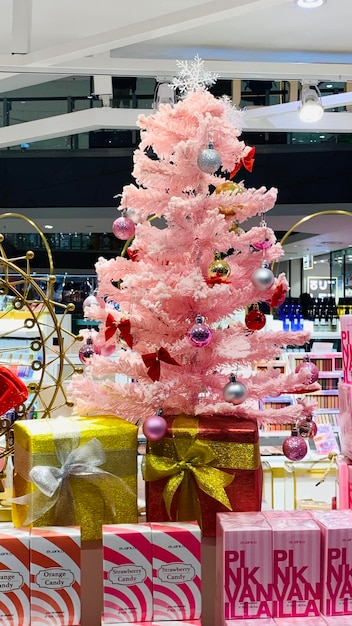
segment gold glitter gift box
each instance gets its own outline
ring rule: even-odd
[[[119,523],[137,523],[137,426],[114,416],[75,417],[69,418],[61,417],[39,420],[23,420],[14,423],[14,500],[12,506],[12,514],[15,527],[28,526],[63,526],[76,525],[81,527],[82,540],[100,540],[102,533],[102,524]]]

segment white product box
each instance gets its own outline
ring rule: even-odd
[[[273,616],[272,587],[272,531],[267,521],[262,514],[255,512],[251,514],[247,513],[217,514],[216,566],[216,603],[215,618],[218,626],[223,626],[224,621],[237,620],[241,618],[268,618]]]
[[[201,615],[201,532],[197,523],[171,523],[151,523],[152,533],[153,594],[153,622],[163,621],[198,620]]]
[[[275,617],[318,617],[320,613],[321,581],[320,532],[318,525],[310,517],[269,517],[268,521],[272,529],[273,553],[273,589]]]
[[[151,622],[153,613],[152,574],[152,557],[151,528],[149,524],[120,524],[116,525],[103,525],[103,593],[103,624],[112,624],[118,622]]]
[[[30,583],[29,564],[29,531],[24,529],[2,528],[0,530],[0,624],[14,626],[29,626],[30,622],[30,608],[29,587]]]
[[[338,510],[326,512],[312,512],[313,517],[321,528],[323,547],[323,568],[322,591],[322,599],[321,612],[325,615],[352,615],[352,571],[351,567],[352,559],[352,512],[349,510]]]
[[[43,527],[30,529],[30,580],[31,626],[41,626],[45,623],[49,626],[79,626],[81,617],[80,592],[81,571],[80,566],[80,529],[75,527]]]

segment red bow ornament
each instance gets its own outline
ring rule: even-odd
[[[129,319],[124,319],[118,323],[110,313],[106,317],[105,340],[106,341],[112,338],[119,329],[120,338],[124,340],[131,349],[133,345],[133,337],[130,332],[131,328],[130,321]]]
[[[280,306],[285,301],[287,293],[287,286],[281,283],[279,283],[276,288],[272,295],[270,306],[272,308],[278,306]]]
[[[165,348],[161,347],[155,352],[141,355],[144,363],[148,369],[148,375],[153,381],[160,380],[160,362],[162,361],[168,364],[173,365],[180,366],[180,364],[176,362]]]
[[[247,171],[252,172],[254,163],[255,147],[251,147],[247,146],[245,149],[245,155],[241,157],[239,161],[231,172],[230,175],[230,179],[232,179],[240,169],[243,165]]]

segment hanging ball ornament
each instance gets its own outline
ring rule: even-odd
[[[317,424],[313,421],[312,416],[311,416],[304,418],[298,422],[297,427],[300,436],[307,439],[312,439],[316,436],[318,429]]]
[[[93,341],[91,337],[87,337],[85,344],[81,347],[78,353],[79,359],[81,363],[86,364],[90,359],[93,355],[101,353],[100,352],[100,350],[93,345]]]
[[[243,194],[244,190],[239,184],[232,181],[226,181],[215,188],[215,194],[228,193],[230,196]],[[243,205],[239,204],[235,206],[219,206],[219,212],[227,216],[231,216],[235,215],[237,209],[242,209]]]
[[[159,410],[157,413],[146,418],[143,424],[142,430],[146,438],[151,441],[158,441],[164,437],[166,433],[167,427],[167,423],[162,414],[162,410]]]
[[[239,225],[237,221],[233,221],[229,230],[229,232],[234,232],[237,236],[241,235],[245,233],[244,229],[242,229]],[[220,208],[219,211],[221,212]]]
[[[122,215],[113,222],[112,229],[113,233],[115,237],[121,240],[127,241],[129,239],[134,236],[135,232],[135,225],[133,221],[128,217]]]
[[[198,156],[197,160],[197,164],[200,170],[205,173],[209,174],[213,174],[220,168],[221,164],[221,159],[219,153],[215,150],[212,142],[209,142],[208,147],[201,152]]]
[[[311,384],[317,381],[319,376],[319,371],[317,367],[314,363],[309,360],[309,357],[305,357],[302,361],[295,369],[295,373],[299,373],[302,369],[307,369],[310,374],[308,381],[308,384]]]
[[[212,332],[209,326],[204,323],[204,317],[198,315],[196,318],[195,323],[190,329],[188,334],[190,342],[194,347],[203,347],[208,346],[211,341],[212,337]]]
[[[261,267],[254,271],[251,277],[252,284],[260,291],[264,291],[268,289],[273,285],[274,281],[274,274],[270,269],[266,261],[263,261]]]
[[[89,295],[83,302],[82,304],[83,310],[88,306],[94,306],[92,305],[100,306],[98,299],[93,295]]]
[[[254,304],[252,309],[246,314],[245,319],[245,323],[248,329],[252,331],[261,330],[265,326],[266,322],[266,318],[263,312],[259,308],[259,304]]]
[[[247,390],[244,384],[236,380],[235,374],[231,374],[228,382],[225,386],[223,390],[223,396],[226,401],[231,403],[237,405],[241,404],[245,399],[247,395]]]
[[[115,349],[116,347],[114,343],[112,344],[106,344],[101,346],[100,350],[100,354],[103,356],[107,357],[111,355],[115,352]]]
[[[222,259],[219,252],[214,252],[214,260],[210,264],[208,268],[207,273],[209,278],[214,278],[225,279],[229,277],[231,273],[231,269],[228,263]]]
[[[308,451],[307,444],[306,440],[300,435],[297,428],[293,428],[291,432],[291,436],[287,437],[284,441],[282,446],[284,455],[291,461],[299,461],[303,459],[306,455]]]

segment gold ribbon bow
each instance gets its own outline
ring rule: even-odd
[[[165,478],[169,478],[163,490],[163,497],[169,517],[171,517],[171,505],[176,492],[180,486],[178,506],[178,520],[190,520],[194,519],[201,520],[199,500],[195,487],[195,482],[200,489],[232,511],[231,504],[224,489],[233,482],[235,476],[210,465],[216,460],[216,456],[207,442],[189,437],[184,438],[177,436],[173,439],[178,459],[150,454],[149,452],[144,459],[143,475],[146,482]]]

